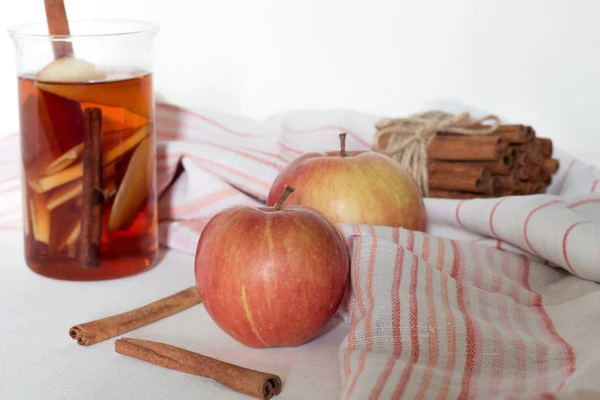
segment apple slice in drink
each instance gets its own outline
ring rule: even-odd
[[[70,247],[74,245],[78,239],[81,231],[81,220],[80,218],[71,222],[67,227],[58,242],[58,250],[60,251]]]
[[[64,169],[74,163],[76,160],[80,158],[83,153],[83,143],[80,143],[50,162],[46,166],[42,168],[42,173],[47,176],[52,175]]]
[[[35,240],[42,243],[49,245],[50,239],[50,214],[46,204],[46,196],[43,194],[33,192],[29,204],[32,223],[32,228]]]
[[[83,154],[84,146],[82,142],[62,154],[59,157],[53,158],[51,154],[46,153],[43,157],[39,164],[47,166],[41,168],[42,172],[42,175],[47,176],[55,174],[63,170],[71,165],[76,161],[80,159]],[[119,141],[126,139],[130,134],[134,133],[141,128],[134,129],[122,129],[119,131],[113,131],[103,132],[103,148],[112,147]]]
[[[106,183],[103,189],[104,197],[105,201],[106,201],[113,197],[117,192],[118,187],[114,179],[109,179]]]
[[[29,181],[30,186],[36,193],[44,193],[54,188],[70,182],[81,177],[83,171],[83,167],[81,163],[79,163],[71,167],[65,169],[56,174],[47,177],[35,178]]]
[[[43,91],[80,103],[91,103],[124,108],[147,119],[150,114],[152,105],[150,93],[152,89],[143,79],[128,79],[120,80],[118,85],[113,83],[109,85],[96,84],[103,81],[108,82],[106,74],[91,63],[74,58],[57,59],[38,73],[36,86]],[[90,82],[92,84],[68,84],[71,83],[85,83]]]
[[[140,90],[140,80],[136,79],[131,79],[126,81],[122,81],[119,85],[103,85],[99,84],[83,85],[77,85],[59,84],[43,82],[38,82],[37,86],[42,90],[76,102],[98,104],[126,108],[136,114],[148,119],[151,111],[151,103],[147,100],[150,98],[144,90]]]
[[[30,213],[29,200],[27,200],[26,191],[27,190],[23,190],[22,193],[24,201],[25,207],[22,207],[23,223],[23,227],[25,236],[29,236],[31,229],[31,225],[30,227],[31,222]],[[24,186],[23,184],[22,188],[26,188],[25,184]]]
[[[102,80],[106,78],[106,73],[92,63],[81,59],[70,57],[64,57],[55,60],[39,71],[36,77],[37,81],[45,82],[78,83]]]
[[[80,162],[52,175],[43,177],[37,177],[29,180],[29,184],[33,190],[39,193],[43,193],[82,177],[83,169],[83,164]],[[132,149],[148,136],[149,132],[148,126],[144,126],[121,142],[117,142],[107,149],[103,149],[103,165],[109,164],[125,154]]]
[[[51,211],[64,204],[68,201],[74,198],[82,192],[82,183],[80,179],[76,180],[61,186],[52,192],[48,200],[47,208]]]
[[[29,195],[30,190],[27,185],[21,185],[22,205],[23,223],[24,233],[27,238],[32,230],[31,224],[30,209],[29,203],[30,205],[30,193]],[[25,168],[22,160],[21,167],[21,173],[25,175]]]
[[[67,184],[63,185],[52,192],[48,200],[47,207],[51,211],[69,201],[82,193],[82,183],[80,179],[78,179]],[[108,182],[115,175],[116,171],[115,164],[111,163],[103,167],[103,181]]]
[[[20,127],[22,147],[21,145],[23,163],[27,166],[37,163],[40,154],[48,154],[48,159],[51,159],[62,152],[56,137],[53,123],[50,117],[46,102],[44,100],[43,96],[39,96],[34,92],[26,97],[24,101],[20,104],[22,115],[37,115],[37,118],[27,118],[21,119]],[[59,100],[68,101],[64,99]]]
[[[132,156],[122,181],[117,192],[110,214],[108,227],[110,233],[128,226],[132,222],[149,195],[149,187],[150,169],[149,162],[151,146],[149,138],[145,138],[138,146]]]
[[[112,148],[122,143],[127,142],[130,137],[137,134],[143,127],[144,129],[145,124],[141,124],[132,128],[126,128],[114,131],[106,131],[103,129],[102,139],[103,151],[107,151]]]
[[[106,202],[116,194],[118,188],[116,183],[114,179],[109,179],[106,183],[103,188],[102,192],[103,192],[104,201]],[[74,202],[75,207],[81,207],[82,205],[82,201],[81,197],[77,197]]]
[[[71,254],[71,250],[75,250],[79,238],[81,233],[81,211],[79,207],[75,207],[71,204],[66,204],[57,211],[61,216],[62,221],[60,225],[53,225],[53,236],[55,236],[53,250],[59,252],[67,250],[69,256],[73,256],[76,254]]]
[[[148,118],[142,116],[134,113],[122,107],[107,106],[103,104],[102,124],[103,136],[105,137],[112,134],[112,132],[118,132],[127,129],[133,129],[130,127],[140,127],[149,123]],[[95,103],[82,103],[82,108],[91,107],[96,107]]]
[[[66,151],[81,142],[81,133],[83,129],[83,116],[81,106],[75,101],[41,89],[38,97],[39,107],[47,110],[52,131],[45,132],[48,139],[53,134],[60,135],[60,146],[59,150]],[[67,57],[54,60],[37,73],[35,85],[40,82],[53,82],[62,86],[73,86],[73,83],[78,83],[101,80],[107,76],[93,64],[81,59]]]

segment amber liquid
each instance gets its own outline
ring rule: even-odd
[[[34,272],[53,278],[71,280],[102,280],[134,275],[152,266],[156,259],[158,250],[155,164],[154,105],[151,74],[133,74],[117,80],[76,83],[41,82],[28,77],[20,77],[18,81],[20,108],[25,257],[28,265]],[[82,176],[86,167],[83,161],[83,110],[89,107],[101,108],[102,114],[102,188],[103,196],[99,266],[91,267],[82,263],[80,245],[82,241],[81,221],[87,214],[82,203]]]

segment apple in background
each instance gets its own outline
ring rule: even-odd
[[[335,314],[345,294],[350,268],[348,251],[344,239],[335,226],[326,218],[316,211],[303,206],[281,207],[286,198],[295,189],[286,187],[274,207],[232,206],[219,212],[208,222],[199,239],[195,256],[195,270],[196,284],[206,310],[220,328],[238,341],[250,347],[259,348],[301,345],[316,336]]]
[[[322,153],[308,153],[300,156],[279,173],[271,187],[266,205],[274,205],[285,184],[297,188],[286,202],[286,206],[299,205],[311,207],[319,211],[335,223],[349,223],[398,227],[418,231],[426,231],[426,213],[424,203],[417,184],[407,170],[389,157],[372,151],[352,152],[345,152],[345,132],[340,135],[341,150]]]

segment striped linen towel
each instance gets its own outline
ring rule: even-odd
[[[425,199],[429,222],[427,234],[380,226],[340,225],[352,254],[351,286],[339,314],[351,327],[339,350],[341,399],[600,399],[600,349],[595,338],[600,327],[600,226],[600,171],[556,150],[561,167],[546,195],[460,201],[440,199]],[[347,132],[347,150],[369,150],[376,117],[350,112],[291,112],[257,122],[234,116],[195,113],[167,104],[157,104],[160,237],[164,246],[192,254],[204,225],[214,213],[232,204],[258,205],[265,201],[271,182],[285,165],[303,152],[337,149],[339,131]],[[18,140],[15,134],[0,138],[0,196],[0,227],[20,229],[20,183],[14,167],[18,163]],[[173,181],[177,168],[184,171]]]

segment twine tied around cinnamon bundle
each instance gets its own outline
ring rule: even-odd
[[[469,113],[465,112],[456,115],[441,111],[429,111],[404,118],[385,118],[378,121],[375,125],[377,130],[373,140],[373,150],[386,155],[390,157],[406,168],[415,180],[420,189],[423,196],[428,196],[427,148],[438,132],[443,132],[462,135],[487,135],[495,133],[500,125],[500,119],[494,115],[488,115],[479,119],[472,118]],[[491,121],[492,125],[484,125],[484,123]]]

